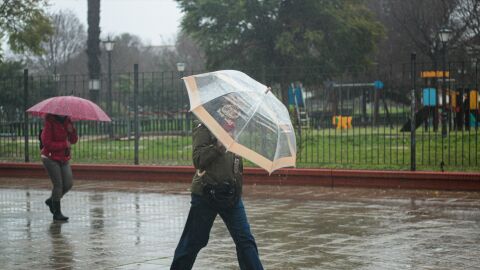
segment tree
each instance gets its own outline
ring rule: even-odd
[[[205,68],[205,54],[203,50],[199,46],[189,35],[181,31],[177,37],[175,45],[176,49],[177,57],[177,62],[185,62],[188,70],[197,71],[203,71]]]
[[[164,45],[153,46],[145,45],[139,37],[128,33],[123,33],[115,37],[111,37],[115,42],[114,55],[112,65],[114,68],[115,72],[131,72],[135,63],[142,63],[139,67],[140,72],[149,71],[177,71],[176,63],[180,62],[186,62],[188,70],[203,71],[205,68],[205,62],[203,50],[187,35],[184,33],[179,34],[175,41],[164,41]]]
[[[23,72],[24,65],[20,62],[17,61],[13,62],[8,62],[0,63],[0,115],[0,119],[5,119],[8,121],[18,121],[22,112],[17,108],[22,108],[23,102],[23,94],[19,94],[19,89],[22,89],[23,81]]]
[[[468,25],[468,29],[467,34],[471,36],[479,37],[480,35],[480,4],[478,0],[463,0],[461,3],[460,7],[458,9],[458,14],[460,18],[467,18],[469,23]]]
[[[101,72],[100,56],[101,52],[99,47],[100,45],[100,0],[88,0],[88,33],[87,48],[88,64],[89,76],[90,80],[99,80]],[[91,99],[95,102],[98,98],[98,89],[89,89],[94,90],[91,94]]]
[[[49,20],[42,9],[45,4],[45,0],[5,0],[0,3],[0,39],[7,37],[9,46],[12,51],[19,53],[29,51],[39,55],[42,51],[41,42],[46,41],[49,35],[52,34],[52,28]],[[3,54],[0,46],[0,62],[2,59]]]
[[[185,14],[182,21],[182,29],[197,40],[206,53],[207,65],[208,69],[233,68],[242,69],[264,81],[266,72],[271,72],[276,75],[271,81],[281,84],[283,102],[287,101],[287,86],[290,82],[301,80],[305,82],[323,77],[328,73],[340,72],[346,65],[355,70],[371,63],[376,46],[383,34],[383,28],[373,17],[365,5],[364,1],[348,0],[343,1],[323,0],[275,0],[253,1],[244,0],[238,1],[225,0],[207,1],[176,0]]]
[[[86,34],[84,26],[72,11],[66,10],[53,14],[49,14],[50,19],[53,24],[54,30],[53,35],[49,37],[47,41],[41,43],[41,47],[45,53],[37,57],[35,56],[29,56],[30,61],[39,66],[39,68],[48,74],[58,74],[60,66],[66,63],[81,52],[85,48]]]
[[[426,0],[422,1],[410,0],[397,1],[393,0],[374,0],[375,11],[388,30],[388,36],[385,43],[388,52],[392,54],[401,54],[406,60],[411,51],[415,51],[421,60],[428,60],[433,63],[433,67],[437,67],[443,47],[438,34],[441,28],[447,27],[452,30],[453,36],[449,42],[448,47],[453,50],[464,51],[465,47],[475,36],[479,36],[480,30],[480,1],[476,0]]]
[[[123,33],[118,36],[110,38],[115,41],[115,45],[113,53],[112,62],[113,70],[116,72],[133,72],[133,64],[143,63],[138,67],[143,70],[144,66],[143,61],[139,60],[141,49],[143,46],[141,39],[137,36],[127,33]],[[149,57],[144,57],[147,59],[152,57],[150,54]],[[107,60],[105,56],[105,64]]]
[[[369,6],[376,16],[380,20],[387,30],[386,38],[381,43],[376,57],[377,61],[384,71],[388,72],[389,98],[405,104],[411,104],[405,89],[405,67],[409,66],[410,53],[415,52],[421,69],[440,70],[443,46],[439,38],[439,31],[444,27],[450,28],[454,34],[448,43],[448,55],[457,61],[468,61],[468,47],[474,47],[475,39],[478,45],[480,29],[480,1],[476,0],[425,0],[421,1],[409,0],[398,1],[394,0],[369,0]],[[467,71],[468,76],[474,76],[475,72]],[[466,69],[472,66],[467,64]]]

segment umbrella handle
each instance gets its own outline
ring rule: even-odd
[[[271,92],[271,87],[267,87],[266,91],[265,92],[266,95],[270,90]]]
[[[197,168],[196,172],[199,177],[202,177],[206,172],[206,170],[202,171],[198,169]]]

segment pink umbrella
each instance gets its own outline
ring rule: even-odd
[[[52,114],[68,116],[73,120],[89,120],[110,122],[111,120],[107,114],[97,105],[89,100],[74,96],[57,96],[42,101],[33,106],[26,111],[35,116],[43,116],[46,114]]]

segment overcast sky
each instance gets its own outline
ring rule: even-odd
[[[182,16],[175,0],[101,0],[100,6],[101,12],[100,20],[101,34],[101,39],[110,34],[117,35],[126,32],[139,36],[145,44],[156,45],[171,45],[179,29],[180,21]],[[63,9],[70,9],[75,13],[87,30],[87,0],[49,0],[50,6],[48,11],[57,11]]]

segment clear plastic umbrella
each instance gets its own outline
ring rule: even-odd
[[[288,111],[284,105],[278,100],[268,87],[256,81],[244,73],[233,70],[224,70],[190,76],[183,78],[187,88],[192,112],[200,119],[226,148],[227,150],[237,154],[255,163],[270,173],[277,169],[284,167],[294,167],[296,159],[296,145],[295,134]]]

